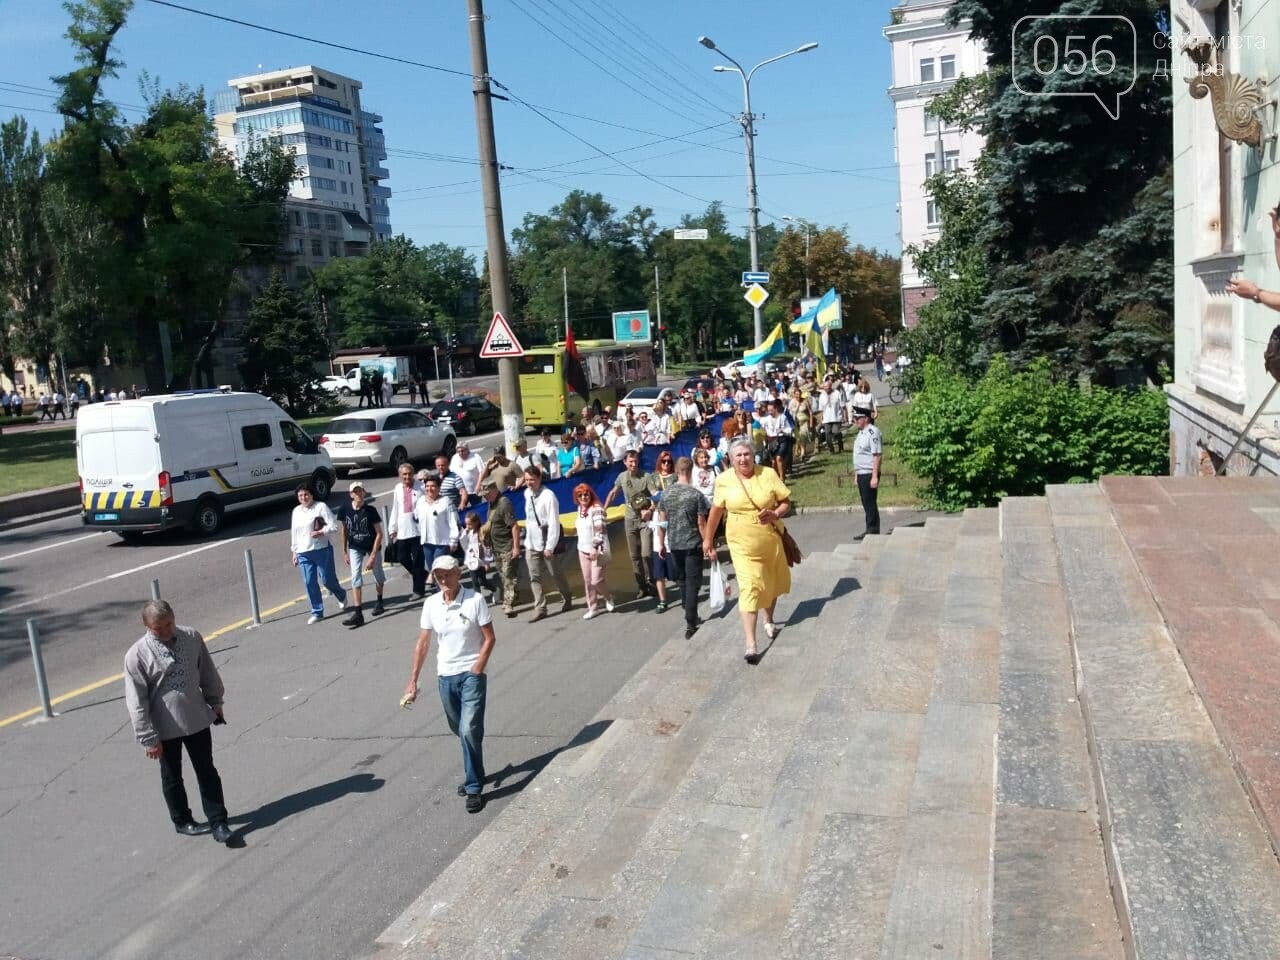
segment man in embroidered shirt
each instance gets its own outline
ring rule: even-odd
[[[414,510],[416,499],[422,495],[424,489],[422,484],[415,480],[414,465],[406,461],[398,469],[399,482],[391,493],[391,508],[387,534],[394,546],[395,558],[410,575],[413,599],[421,598],[425,592],[425,581],[426,577],[420,540],[420,533]]]
[[[461,585],[461,572],[457,560],[448,554],[436,557],[431,572],[442,590],[424,602],[409,682],[402,702],[406,705],[414,701],[418,693],[418,679],[427,655],[432,633],[437,637],[438,690],[450,731],[459,737],[462,748],[465,781],[458,792],[466,798],[467,813],[478,813],[484,806],[482,791],[485,778],[482,747],[487,686],[486,668],[495,643],[495,635],[488,606],[481,595]]]
[[[221,781],[212,759],[211,723],[223,723],[223,683],[200,634],[190,627],[176,626],[173,608],[165,601],[150,601],[141,608],[146,634],[132,645],[124,659],[125,699],[136,738],[148,758],[159,760],[163,794],[176,832],[190,837],[209,832],[217,842],[224,843],[231,839]],[[182,777],[182,752],[184,745],[195,771],[208,826],[195,823],[192,816]]]

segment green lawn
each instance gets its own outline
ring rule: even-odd
[[[76,482],[77,478],[74,446],[75,428],[59,429],[0,434],[0,496]]]
[[[801,507],[834,506],[858,506],[859,499],[851,463],[852,430],[847,430],[845,441],[845,453],[818,453],[804,466],[797,464],[796,473],[786,479],[793,494],[794,503]],[[919,507],[921,490],[925,484],[896,456],[893,438],[894,428],[905,408],[897,407],[882,407],[877,423],[885,438],[878,501],[879,506]]]

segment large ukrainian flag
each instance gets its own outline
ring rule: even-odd
[[[841,301],[834,287],[824,294],[816,304],[793,322],[790,326],[791,333],[807,334],[814,325],[820,331],[824,331],[829,328],[832,323],[841,318]]]
[[[760,364],[770,357],[785,352],[786,347],[782,324],[778,323],[769,335],[758,345],[754,349],[744,352],[743,363],[749,366],[755,366]]]

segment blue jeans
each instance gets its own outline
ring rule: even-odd
[[[487,682],[487,677],[468,671],[460,674],[438,677],[438,689],[450,731],[459,736],[462,747],[466,794],[481,794],[485,777],[482,748]]]
[[[429,578],[435,558],[451,553],[449,544],[432,544],[423,542],[421,546],[424,570]]]
[[[311,607],[312,615],[323,616],[324,610],[321,583],[345,606],[346,602],[346,592],[340,584],[335,569],[333,547],[327,546],[323,548],[297,554],[299,568]]]

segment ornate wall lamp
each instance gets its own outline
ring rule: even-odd
[[[1217,127],[1226,138],[1261,150],[1265,144],[1276,140],[1275,120],[1276,98],[1268,93],[1267,84],[1251,81],[1237,74],[1227,72],[1214,62],[1215,45],[1207,38],[1188,42],[1182,49],[1196,65],[1199,71],[1188,80],[1190,96],[1195,99],[1209,98]]]

